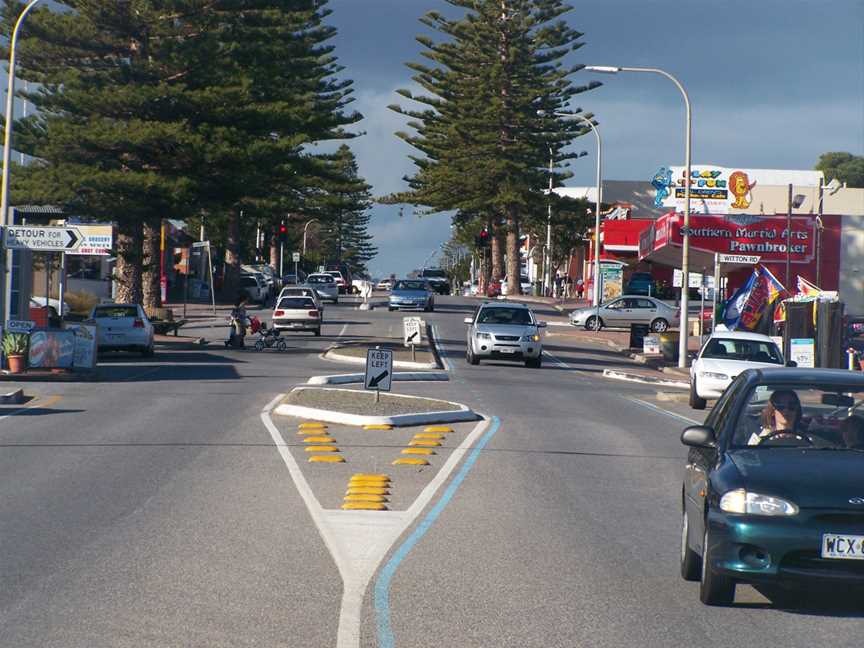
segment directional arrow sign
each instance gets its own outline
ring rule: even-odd
[[[422,320],[417,317],[403,317],[404,342],[404,346],[411,346],[419,344],[421,340],[421,330]]]
[[[393,351],[384,349],[368,349],[367,354],[366,368],[364,385],[366,389],[385,391],[390,391],[391,387],[393,367]]]
[[[74,227],[43,227],[21,226],[7,226],[4,230],[4,248],[9,249],[24,249],[36,251],[73,252],[79,247],[82,239],[81,233]]]

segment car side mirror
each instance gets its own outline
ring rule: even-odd
[[[469,317],[467,317],[463,320],[465,324],[469,324],[469,325],[473,323],[473,318]]]
[[[786,367],[796,367],[798,366],[796,361],[792,360],[788,360],[785,364]]]
[[[682,444],[693,447],[716,448],[716,439],[714,431],[710,426],[698,425],[685,428],[681,436],[681,440]]]
[[[536,324],[537,328],[546,328],[547,326],[547,322],[545,321],[538,321]]]

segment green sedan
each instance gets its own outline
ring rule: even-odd
[[[689,449],[682,490],[682,516],[680,566],[682,578],[700,582],[700,601],[711,606],[732,604],[737,583],[787,587],[842,583],[864,591],[864,374],[850,371],[790,368],[773,368],[743,371],[721,397],[703,425],[686,428],[680,438]]]

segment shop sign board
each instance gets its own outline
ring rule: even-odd
[[[619,296],[623,293],[623,266],[618,264],[601,263],[601,302],[604,303]]]
[[[661,354],[660,337],[655,335],[648,335],[643,338],[643,355],[657,355]]]
[[[113,227],[110,225],[75,225],[75,228],[81,237],[81,239],[77,247],[67,252],[67,254],[76,255],[105,256],[110,256],[113,246]]]
[[[807,368],[815,368],[815,346],[814,339],[810,338],[794,338],[790,340],[790,360],[795,361],[798,367]]]
[[[10,333],[30,333],[36,326],[36,322],[31,320],[9,320],[7,323],[7,331]]]
[[[28,365],[33,368],[69,368],[73,367],[75,344],[75,333],[70,330],[38,330],[30,333]]]
[[[80,324],[67,326],[67,330],[71,330],[74,334],[73,367],[77,369],[91,370],[95,368],[97,355],[97,340],[96,325],[91,325]]]
[[[822,177],[821,172],[762,169],[746,169],[713,165],[691,165],[690,181],[690,213],[743,213],[752,210],[752,189],[756,186],[778,186],[792,184],[798,187],[809,186],[818,187]],[[653,176],[652,185],[656,188],[655,205],[659,208],[672,208],[680,212],[684,211],[686,188],[686,167],[680,166],[663,167]]]
[[[713,289],[715,284],[714,277],[710,275],[703,275],[698,273],[688,272],[688,283],[690,288],[700,288]],[[677,268],[673,270],[673,287],[682,288],[683,278],[683,272]]]

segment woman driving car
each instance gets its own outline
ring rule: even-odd
[[[761,430],[753,433],[748,440],[747,445],[758,445],[769,438],[784,435],[802,436],[801,424],[802,412],[800,400],[794,391],[786,389],[781,389],[773,392],[768,402],[761,413]]]

